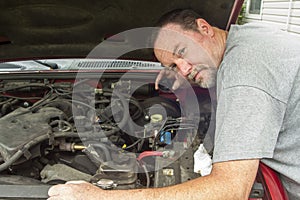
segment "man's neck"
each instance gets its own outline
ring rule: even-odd
[[[213,27],[215,34],[215,41],[217,45],[216,46],[216,52],[217,52],[215,56],[219,59],[217,59],[218,61],[218,67],[221,62],[223,58],[226,46],[226,43],[228,32],[215,27]]]

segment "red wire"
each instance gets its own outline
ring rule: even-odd
[[[140,154],[137,159],[139,161],[141,161],[143,158],[151,156],[161,156],[164,154],[162,152],[154,151],[145,151],[141,153]]]

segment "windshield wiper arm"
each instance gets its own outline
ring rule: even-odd
[[[46,62],[43,62],[39,60],[33,60],[33,61],[42,65],[50,68],[51,69],[59,69],[59,67],[56,63],[50,62],[46,61],[48,62],[44,61]]]

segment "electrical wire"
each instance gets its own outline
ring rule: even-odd
[[[141,138],[139,139],[132,144],[122,149],[126,150],[129,149],[133,147],[139,143],[144,139]]]
[[[150,178],[149,173],[147,169],[146,165],[140,162],[138,162],[140,166],[141,166],[145,173],[146,179],[146,188],[149,188],[150,186]]]
[[[163,152],[155,151],[145,151],[141,153],[140,153],[137,159],[139,162],[144,158],[146,157],[155,156],[163,156]]]

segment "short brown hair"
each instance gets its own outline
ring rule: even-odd
[[[180,25],[182,29],[187,30],[192,30],[197,31],[197,27],[196,20],[197,19],[202,17],[197,13],[194,11],[190,9],[175,9],[177,10],[173,10],[165,14],[161,17],[157,23],[158,28],[159,27],[162,27],[166,25],[171,23]]]

